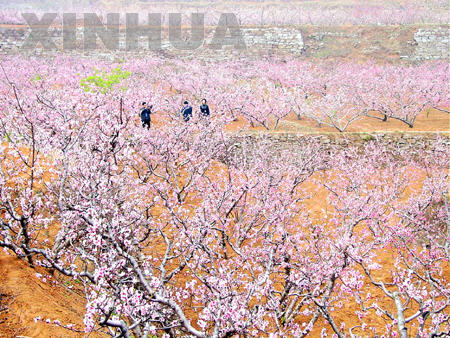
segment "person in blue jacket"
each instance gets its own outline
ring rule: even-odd
[[[202,116],[206,117],[210,115],[210,110],[208,105],[207,104],[206,98],[202,100],[202,105],[200,105],[200,111],[202,115]]]
[[[149,108],[146,102],[142,102],[141,107],[141,111],[140,115],[142,124],[143,125],[141,126],[145,128],[147,125],[147,129],[150,129],[151,121],[151,110],[153,106],[151,105]]]
[[[183,116],[184,121],[189,121],[192,116],[192,112],[193,110],[192,106],[190,106],[188,101],[184,101],[184,105],[181,111],[181,112]]]

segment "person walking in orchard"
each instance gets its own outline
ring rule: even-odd
[[[181,111],[181,112],[183,116],[184,121],[189,121],[192,116],[192,112],[193,110],[192,106],[190,106],[188,101],[184,101],[184,105]]]
[[[151,110],[153,106],[151,105],[149,108],[146,102],[143,102],[141,105],[141,111],[140,115],[142,124],[143,125],[141,126],[145,128],[147,125],[147,129],[150,129],[151,123]]]
[[[207,117],[210,115],[210,110],[208,105],[206,99],[204,99],[203,98],[202,103],[200,106],[200,111],[202,115],[202,116]]]

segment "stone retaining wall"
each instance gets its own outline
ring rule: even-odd
[[[215,29],[209,28],[205,29],[205,38],[201,47],[194,50],[187,50],[175,49],[170,42],[167,29],[162,30],[161,44],[159,52],[175,57],[198,57],[220,59],[228,59],[238,56],[251,56],[258,57],[266,55],[278,54],[298,56],[302,54],[304,50],[304,43],[300,29],[295,29],[287,27],[269,27],[265,28],[249,27],[242,27],[241,30],[242,37],[246,47],[244,50],[240,50],[231,45],[225,45],[219,50],[211,48],[211,43],[214,37]],[[43,51],[40,44],[34,50],[29,50],[22,48],[24,42],[31,29],[8,27],[0,27],[0,52],[4,54],[22,53],[27,54],[34,54],[45,53],[49,51]],[[144,37],[139,38],[138,50],[126,52],[126,37],[125,32],[120,32],[119,43],[119,50],[110,52],[104,46],[100,39],[97,39],[97,49],[93,51],[83,51],[83,29],[78,27],[76,32],[77,44],[77,49],[74,51],[64,51],[70,53],[80,53],[88,55],[97,54],[101,55],[106,52],[112,55],[120,55],[121,53],[142,54],[148,54],[150,50],[148,42],[148,38]],[[63,50],[62,28],[51,28],[49,34],[60,52]],[[190,31],[184,29],[182,36],[188,40]]]
[[[371,141],[376,140],[384,147],[394,147],[400,149],[407,149],[410,151],[417,151],[418,155],[423,149],[430,149],[432,145],[439,139],[450,149],[450,134],[446,132],[442,133],[436,133],[421,132],[417,133],[375,133],[371,134],[367,133],[337,134],[333,133],[327,134],[292,134],[287,133],[271,134],[264,133],[260,134],[234,135],[230,137],[229,146],[234,158],[238,159],[243,157],[249,159],[257,151],[263,149],[268,159],[277,159],[285,153],[290,154],[300,154],[303,145],[311,141],[318,141],[322,146],[324,151],[330,151],[351,146],[363,146]]]
[[[219,50],[215,50],[210,47],[216,28],[206,28],[204,43],[201,47],[194,50],[181,50],[173,48],[169,41],[167,29],[163,29],[160,53],[167,57],[176,57],[215,60],[248,57],[260,58],[268,56],[299,57],[317,57],[322,58],[335,57],[358,56],[396,60],[406,59],[410,61],[418,61],[432,59],[449,59],[449,26],[367,26],[341,27],[295,26],[277,27],[240,27],[247,49],[239,50],[231,46],[225,46]],[[0,27],[0,53],[7,54],[23,53],[40,55],[53,52],[44,51],[40,48],[25,50],[21,47],[30,30],[21,27]],[[104,48],[103,44],[98,39],[98,49],[91,51],[83,51],[83,34],[82,27],[77,27],[77,49],[68,53],[89,56],[121,57],[130,53],[134,56],[149,55],[148,40],[143,37],[139,42],[142,47],[138,50],[130,52],[125,52],[125,32],[121,33],[119,45],[121,49],[112,52]],[[51,37],[60,50],[62,45],[62,29],[57,27],[51,29]],[[182,35],[187,39],[191,30],[185,29]]]
[[[450,55],[450,31],[448,27],[437,27],[435,28],[422,28],[417,31],[414,35],[414,40],[417,44],[416,51],[416,59],[448,59]]]

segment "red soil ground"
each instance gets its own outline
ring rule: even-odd
[[[83,318],[85,301],[81,296],[60,285],[54,278],[48,278],[49,273],[41,269],[34,270],[26,263],[12,256],[0,251],[0,295],[4,295],[0,300],[0,305],[9,306],[7,310],[0,313],[0,337],[76,337],[82,337],[83,333],[76,333],[60,327],[42,322],[35,322],[33,318],[40,317],[45,320],[48,318],[52,320],[58,319],[64,324],[74,323],[78,329],[83,329]],[[47,277],[47,282],[38,277],[37,273]]]

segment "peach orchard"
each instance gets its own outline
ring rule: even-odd
[[[150,58],[117,64],[65,57],[43,60],[12,57],[1,61],[0,132],[3,139],[0,148],[0,245],[6,252],[75,282],[87,300],[83,331],[99,331],[114,337],[181,336],[209,337],[254,336],[306,336],[321,325],[321,334],[342,337],[384,335],[388,337],[443,337],[450,329],[449,308],[448,147],[445,139],[438,139],[430,146],[401,148],[374,140],[360,146],[326,148],[311,136],[298,144],[298,152],[278,152],[263,146],[248,156],[237,156],[233,138],[223,128],[237,117],[272,130],[287,114],[294,113],[301,119],[312,119],[319,125],[330,125],[342,132],[355,120],[378,113],[387,122],[396,118],[413,128],[416,115],[429,107],[448,108],[448,63],[429,63],[413,66],[293,61],[226,62],[211,64]],[[182,100],[197,102],[206,97],[212,108],[212,117],[184,122],[179,113]],[[154,105],[153,118],[165,121],[147,130],[140,126],[138,104],[145,100]],[[337,315],[344,303],[351,304],[355,319],[351,326]],[[322,213],[310,213],[311,202],[318,191],[324,196]],[[392,261],[379,261],[378,253],[391,251]],[[382,328],[371,325],[374,316],[384,318]],[[53,318],[51,322],[72,329],[71,325]]]

